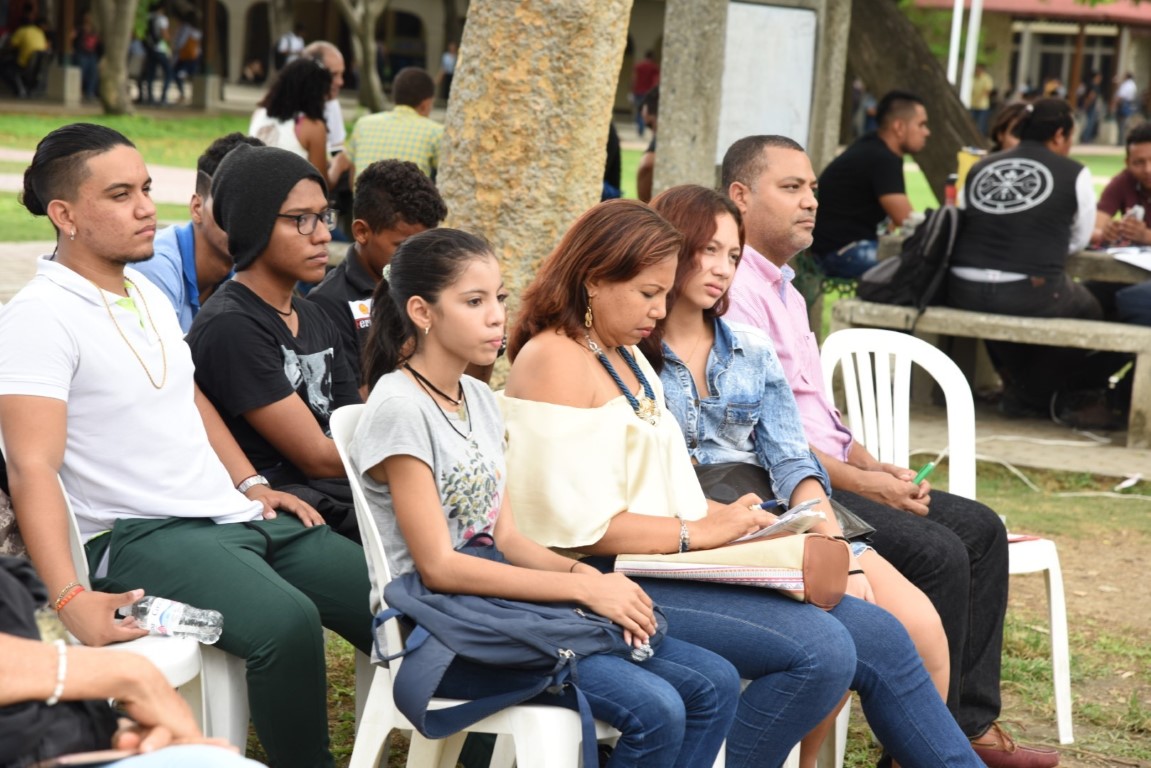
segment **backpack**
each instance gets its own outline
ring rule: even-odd
[[[422,735],[433,739],[449,736],[500,710],[524,702],[544,692],[558,693],[567,686],[574,690],[581,720],[583,765],[597,765],[594,722],[587,700],[578,685],[578,659],[605,652],[628,658],[633,650],[623,640],[622,627],[574,603],[536,603],[472,595],[446,594],[429,591],[414,571],[388,582],[383,594],[388,607],[373,620],[377,658],[386,662],[404,656],[404,662],[394,677],[393,696],[398,708]],[[448,708],[429,710],[428,705],[448,667],[456,657],[489,666],[538,672],[538,678],[527,687],[476,699]],[[380,649],[382,623],[401,616],[415,626],[400,651],[388,654]],[[479,534],[462,547],[460,552],[501,562],[506,562],[489,535]],[[666,620],[656,607],[657,631],[649,640],[654,649],[666,634]]]
[[[959,210],[953,206],[946,205],[936,210],[928,210],[923,221],[911,236],[904,241],[899,255],[883,260],[860,276],[856,293],[858,298],[868,301],[915,307],[919,314],[929,305],[937,302],[946,277],[960,223]]]

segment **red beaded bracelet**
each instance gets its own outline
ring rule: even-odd
[[[86,590],[82,585],[75,585],[72,589],[67,592],[64,596],[57,600],[53,608],[58,612],[77,596],[77,595]]]

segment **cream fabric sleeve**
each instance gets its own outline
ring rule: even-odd
[[[529,537],[548,547],[571,548],[590,545],[602,538],[612,517],[623,512],[696,520],[706,515],[707,505],[686,451],[684,439],[675,418],[664,410],[657,426],[640,420],[622,396],[598,408],[577,408],[508,397],[502,393],[497,394],[507,427],[508,494],[520,529]]]

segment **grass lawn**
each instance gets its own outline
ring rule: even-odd
[[[16,192],[0,193],[0,230],[3,242],[19,242],[50,241],[55,239],[55,234],[52,226],[47,217],[33,217],[20,202]],[[169,224],[182,222],[188,220],[188,205],[164,204],[157,204],[157,214],[160,224],[165,226]]]
[[[191,115],[158,119],[146,116],[116,116],[94,115],[83,119],[116,129],[133,141],[149,163],[190,168],[195,167],[196,159],[213,140],[234,131],[246,132],[249,120],[247,116],[221,115],[208,117]],[[7,114],[0,116],[0,147],[33,150],[44,135],[58,127],[75,121],[74,117],[66,115]]]

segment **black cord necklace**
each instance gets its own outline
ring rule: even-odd
[[[275,306],[269,303],[268,305],[276,312],[280,315],[284,317],[289,317],[293,314],[295,310],[294,305],[290,305],[289,310],[285,312],[279,309]]]
[[[472,432],[466,400],[466,395],[461,382],[459,391],[460,399],[456,400],[448,396],[437,388],[422,375],[405,362],[404,367],[412,374],[418,384],[433,401],[439,411],[452,430],[465,440],[470,439]],[[454,421],[434,397],[433,392],[458,407],[457,419],[467,423],[467,430],[466,434],[456,427]]]
[[[419,382],[432,391],[458,408],[463,401],[464,393],[462,381],[459,384],[459,398],[455,399],[440,390],[425,377],[417,371],[409,364],[405,362],[404,366]]]

